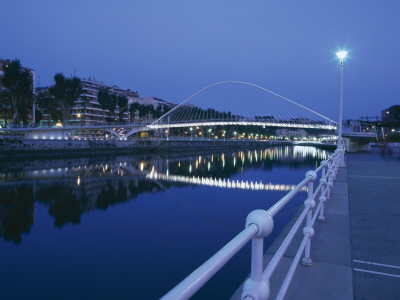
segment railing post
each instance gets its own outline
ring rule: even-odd
[[[263,239],[271,233],[274,225],[272,216],[266,210],[255,210],[249,214],[246,220],[246,227],[254,223],[258,227],[258,231],[252,239],[251,266],[251,275],[249,279],[247,279],[243,287],[241,299],[246,300],[263,300],[268,299],[270,293],[269,286],[269,282],[263,280]]]
[[[321,193],[319,199],[320,203],[321,201],[321,206],[318,218],[319,221],[325,221],[324,212],[324,206],[326,199],[327,181],[325,177],[326,177],[326,168],[328,164],[328,162],[326,161],[322,161],[321,164],[323,166],[322,171],[322,175],[320,180],[321,188]]]
[[[308,198],[305,200],[304,205],[309,208],[306,219],[306,225],[303,230],[304,235],[309,234],[308,240],[307,240],[305,248],[305,253],[303,258],[301,262],[303,265],[307,265],[308,266],[313,264],[312,260],[310,257],[311,239],[314,234],[314,231],[312,227],[312,210],[315,206],[315,202],[313,198],[313,182],[316,180],[317,176],[316,172],[312,171],[309,171],[306,173],[306,177],[309,177],[308,188]]]

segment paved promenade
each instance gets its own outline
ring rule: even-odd
[[[353,290],[355,299],[400,299],[400,154],[398,149],[392,155],[375,151],[363,154],[347,154],[349,193],[350,225],[353,274]]]
[[[331,198],[326,205],[325,222],[316,222],[314,226],[315,234],[312,240],[311,253],[314,265],[307,267],[300,264],[297,269],[287,293],[284,299],[400,299],[400,160],[399,153],[381,155],[375,148],[371,153],[346,154],[347,167],[341,168],[338,173]],[[275,299],[292,261],[303,236],[300,230],[271,279],[270,287],[271,291],[270,299]],[[264,258],[265,268],[295,221],[295,217],[266,252]],[[242,286],[233,295],[232,299],[240,299]]]

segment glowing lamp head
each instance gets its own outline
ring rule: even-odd
[[[343,50],[336,53],[336,54],[338,58],[342,61],[343,61],[346,56],[348,52]]]

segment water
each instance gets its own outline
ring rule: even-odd
[[[291,186],[302,180],[306,171],[315,168],[319,161],[327,158],[328,152],[310,147],[277,147],[260,150],[199,152],[195,153],[114,157],[98,157],[51,160],[0,162],[0,264],[2,268],[0,275],[1,299],[156,299],[161,297],[217,251],[243,229],[247,214],[254,209],[267,209],[283,196]],[[193,299],[228,299],[250,272],[250,243],[197,294]],[[306,198],[303,191],[275,219],[274,233],[264,241],[266,248]],[[240,188],[247,181],[248,188]]]

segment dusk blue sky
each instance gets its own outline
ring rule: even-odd
[[[230,80],[245,81],[259,85],[298,102],[334,119],[338,120],[339,82],[339,64],[334,52],[345,47],[349,52],[344,71],[344,118],[355,118],[380,115],[381,110],[400,103],[400,2],[395,0],[381,1],[268,1],[264,0],[230,1],[214,0],[182,1],[170,0],[144,1],[124,0],[104,1],[2,0],[0,24],[0,58],[19,58],[23,65],[36,70],[36,85],[43,86],[51,84],[54,73],[61,72],[70,76],[76,68],[76,75],[82,78],[94,77],[99,81],[126,89],[137,90],[141,96],[154,96],[175,102],[180,102],[203,87],[216,82]]]

